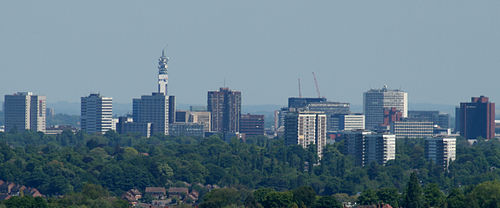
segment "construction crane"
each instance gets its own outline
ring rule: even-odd
[[[301,82],[299,77],[298,80],[298,84],[299,98],[302,98],[301,86]]]
[[[319,87],[315,73],[316,72],[312,72],[314,80],[316,91],[318,95],[318,98],[321,98]]]

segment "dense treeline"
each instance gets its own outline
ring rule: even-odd
[[[130,135],[119,135],[114,132],[109,132],[105,135],[90,135],[65,131],[62,135],[50,136],[34,132],[20,132],[0,133],[0,179],[14,182],[39,189],[41,193],[48,195],[59,195],[81,191],[85,183],[101,185],[113,194],[118,195],[132,188],[143,189],[148,186],[167,186],[182,180],[189,183],[216,184],[223,187],[243,187],[249,190],[268,188],[278,191],[292,190],[302,186],[311,186],[317,194],[328,196],[338,193],[353,195],[366,190],[374,190],[384,188],[394,188],[399,193],[404,192],[410,173],[415,172],[423,185],[434,184],[446,194],[454,188],[500,179],[500,142],[479,140],[476,145],[469,145],[466,140],[461,139],[457,141],[457,160],[452,163],[448,171],[424,159],[424,149],[422,140],[398,140],[397,149],[397,158],[384,166],[373,163],[363,167],[355,167],[352,158],[343,154],[343,142],[326,146],[321,163],[314,153],[314,148],[303,149],[298,146],[284,146],[282,139],[268,139],[264,137],[248,138],[245,143],[234,139],[226,143],[215,136],[204,138],[188,138],[161,136],[146,138]]]

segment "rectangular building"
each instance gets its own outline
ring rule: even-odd
[[[86,132],[90,134],[97,133],[103,134],[107,131],[112,130],[113,125],[112,118],[112,97],[103,97],[99,94],[91,94],[86,97],[81,97],[81,129]]]
[[[371,162],[375,162],[381,165],[385,165],[389,160],[395,159],[396,149],[396,137],[395,135],[370,132],[370,131],[359,130],[357,131],[347,131],[341,136],[345,141],[346,154],[353,156],[355,161],[355,165],[364,166]]]
[[[495,103],[490,102],[488,97],[481,96],[479,97],[472,97],[471,102],[465,103],[460,103],[460,112],[459,120],[460,118],[459,127],[460,135],[468,139],[475,139],[478,137],[482,137],[486,139],[490,139],[495,137]]]
[[[14,129],[19,131],[26,130],[31,130],[41,132],[45,132],[46,126],[46,96],[39,96],[35,95],[31,92],[19,92],[12,95],[5,95],[4,104],[5,131],[9,132]]]
[[[316,145],[317,151],[317,155],[321,158],[324,146],[326,145],[326,115],[321,112],[301,111],[303,112],[290,112],[286,114],[285,121],[285,144],[290,145],[298,145],[306,149],[309,145]]]
[[[296,108],[294,109],[301,108],[305,108],[308,104],[313,103],[319,103],[328,101],[325,99],[327,98],[309,98],[295,97],[291,97],[289,98],[288,99],[288,108]]]
[[[328,131],[330,132],[337,131],[342,131],[361,130],[365,129],[365,116],[362,114],[334,114],[329,116],[328,115],[327,123],[327,127],[329,123]]]
[[[264,115],[263,115],[262,115],[243,114],[242,116],[241,114],[240,125],[240,133],[244,133],[247,136],[255,136],[264,135]]]
[[[389,90],[386,85],[381,89],[372,89],[368,91],[363,94],[363,103],[365,119],[365,125],[367,129],[377,129],[380,125],[384,123],[384,109],[388,109],[395,108],[402,113],[402,117],[405,118],[408,116],[408,94],[400,90]]]
[[[152,134],[159,133],[163,135],[168,135],[169,113],[169,97],[164,95],[163,93],[152,93],[152,95],[145,95],[140,98],[133,99],[133,123],[152,123]]]
[[[151,136],[152,130],[152,123],[148,122],[140,122],[142,123],[137,122],[133,122],[133,119],[129,117],[120,117],[116,127],[117,131],[117,133],[122,134],[130,134],[128,133],[137,134],[148,138]]]
[[[241,112],[241,92],[237,91],[233,91],[228,88],[220,88],[220,91],[209,91],[207,99],[207,108],[211,115],[211,131],[220,132],[239,132]]]
[[[434,134],[434,124],[433,122],[425,121],[414,121],[407,119],[408,120],[398,121],[394,122],[392,126],[391,127],[391,132],[396,135],[397,138],[423,138],[432,137]]]
[[[434,161],[437,165],[442,165],[445,169],[448,168],[449,164],[456,159],[456,138],[444,137],[436,137],[432,138],[427,138],[425,141],[425,153],[426,159]]]
[[[211,113],[206,111],[191,111],[189,117],[189,122],[193,123],[202,124],[204,127],[204,132],[210,132],[211,126]]]
[[[204,128],[203,124],[193,123],[172,123],[174,124],[170,124],[170,129],[169,129],[171,137],[172,136],[180,136],[199,137],[203,137],[204,135]]]

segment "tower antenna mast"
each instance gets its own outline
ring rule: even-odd
[[[312,72],[312,73],[314,80],[316,91],[319,99],[320,98],[321,98],[319,87],[315,73],[316,72]]]

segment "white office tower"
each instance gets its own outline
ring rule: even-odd
[[[432,160],[438,165],[442,165],[445,169],[448,168],[450,162],[456,160],[456,138],[448,137],[436,137],[432,138],[427,138],[425,141],[425,155],[428,160]]]
[[[300,112],[289,112],[285,117],[285,143],[288,145],[298,145],[307,148],[310,144],[316,145],[317,149],[317,155],[321,158],[323,149],[326,144],[326,115],[321,112],[304,111]]]
[[[91,94],[86,97],[81,97],[81,129],[86,132],[90,134],[98,133],[102,134],[108,131],[113,129],[112,106],[112,97],[103,97],[99,94]]]
[[[401,111],[403,118],[406,118],[408,113],[408,94],[400,90],[389,90],[386,85],[381,89],[372,89],[368,91],[363,94],[363,100],[365,119],[365,125],[367,129],[377,129],[384,121],[384,109],[396,108],[396,110]]]
[[[46,96],[39,96],[35,95],[31,92],[19,92],[12,95],[5,95],[5,101],[4,107],[5,117],[5,131],[8,132],[12,130],[31,130],[41,132],[45,132],[46,126]]]
[[[168,74],[167,67],[168,69],[168,65],[167,65],[169,58],[165,56],[165,50],[162,51],[162,55],[159,59],[159,63],[158,70],[159,68],[158,81],[158,92],[163,94],[166,95],[167,95]]]
[[[133,123],[152,123],[152,134],[159,133],[163,135],[168,135],[169,119],[169,97],[162,93],[152,93],[152,96],[146,95],[142,96],[138,99],[133,99]]]
[[[369,131],[358,130],[360,131],[348,131],[344,132],[343,138],[345,141],[345,145],[347,152],[347,154],[353,156],[355,161],[356,165],[364,166],[368,164],[373,161],[379,164],[384,165],[390,160],[395,159],[396,149],[396,139],[395,135],[387,134],[379,134]]]

